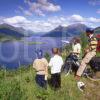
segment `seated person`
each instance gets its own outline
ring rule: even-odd
[[[75,38],[74,42],[72,46],[72,53],[76,55],[78,56],[76,57],[79,57],[81,52],[81,48],[80,39],[79,38]]]

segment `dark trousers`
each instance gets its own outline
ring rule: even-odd
[[[45,75],[36,75],[35,80],[37,84],[41,87],[46,89],[47,87],[47,81],[45,79]]]
[[[56,74],[51,74],[51,82],[50,80],[51,86],[52,88],[56,89],[61,87],[61,77],[60,73],[54,73]]]

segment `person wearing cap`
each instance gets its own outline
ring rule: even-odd
[[[34,61],[33,63],[33,67],[36,71],[36,75],[35,80],[38,85],[43,88],[47,88],[47,83],[48,69],[48,62],[43,56],[43,51],[42,50],[38,50],[36,51],[37,57]]]
[[[86,36],[90,39],[88,41],[88,45],[86,49],[85,50],[85,54],[83,58],[79,68],[77,72],[75,77],[78,82],[77,84],[80,89],[80,90],[84,90],[83,89],[84,86],[79,87],[80,85],[79,86],[80,81],[79,83],[80,78],[83,73],[83,72],[85,69],[87,65],[90,61],[96,54],[97,43],[97,39],[95,37],[93,33],[94,33],[94,30],[90,28],[89,28],[87,29],[86,30]],[[82,84],[82,83],[81,82],[81,84]],[[82,88],[81,89],[81,87],[82,87]]]
[[[61,87],[61,74],[60,76],[62,66],[63,64],[63,60],[61,56],[59,54],[60,52],[58,48],[53,48],[52,50],[53,56],[50,60],[49,65],[51,69],[51,79],[50,84],[51,82],[51,87],[55,90]]]

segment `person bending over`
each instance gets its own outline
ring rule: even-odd
[[[86,34],[89,39],[88,41],[88,45],[86,49],[85,50],[85,54],[83,58],[79,68],[77,72],[75,77],[78,82],[77,84],[80,90],[83,91],[84,87],[84,83],[83,82],[79,82],[80,80],[80,78],[87,65],[90,61],[96,54],[97,43],[97,39],[95,37],[93,33],[94,33],[94,30],[90,28],[88,29],[86,29]],[[81,85],[80,86],[80,84],[81,84]],[[82,84],[83,84],[83,85],[82,86]]]

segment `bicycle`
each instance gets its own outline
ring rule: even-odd
[[[64,76],[67,76],[72,73],[74,72],[76,74],[77,71],[80,66],[81,59],[77,59],[79,58],[75,55],[74,54],[70,54],[66,59],[64,64],[62,68],[62,72],[66,75]],[[82,76],[87,78],[93,81],[100,81],[100,78],[96,78],[96,79],[93,78],[94,74],[98,71],[100,71],[100,62],[99,60],[99,64],[98,62],[96,62],[98,60],[96,58],[98,57],[93,57],[95,58],[92,58],[92,59],[89,63],[88,65],[91,67],[88,68],[87,66],[86,68],[82,75]],[[100,60],[100,58],[99,56],[98,59]],[[94,59],[96,59],[96,61],[95,60]]]

